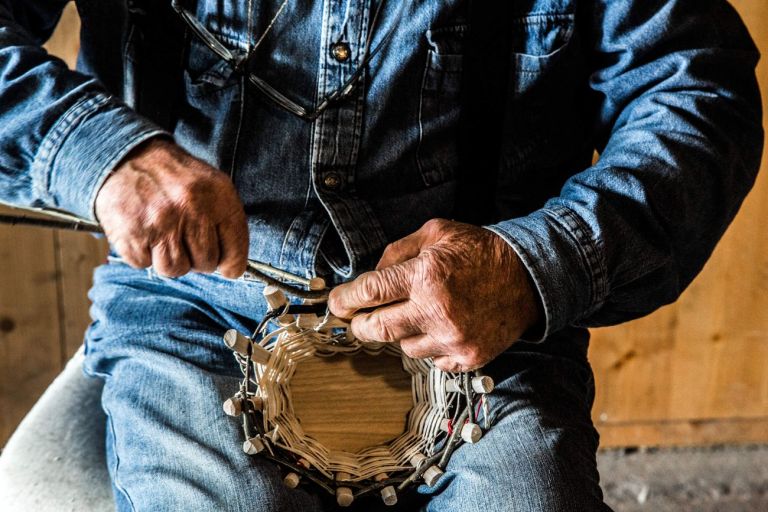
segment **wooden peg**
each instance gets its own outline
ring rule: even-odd
[[[283,291],[276,287],[277,286],[269,285],[263,289],[263,295],[271,311],[279,309],[284,308],[288,301]]]
[[[283,291],[273,285],[269,285],[264,288],[263,293],[270,310],[281,310],[288,304],[288,300]],[[284,326],[288,325],[294,322],[295,319],[293,315],[285,314],[278,317],[277,321],[279,325]]]
[[[482,437],[482,431],[479,425],[472,423],[467,423],[462,426],[461,432],[461,436],[464,441],[468,443],[473,444],[479,441]]]
[[[432,465],[424,472],[422,476],[426,484],[430,487],[434,486],[438,480],[444,473],[441,469],[434,465]]]
[[[420,453],[415,453],[409,460],[410,462],[414,467],[418,468],[421,463],[425,460],[426,460],[426,456],[424,454]]]
[[[301,478],[299,474],[292,472],[288,472],[290,473],[286,474],[283,480],[284,485],[289,488],[294,489],[299,485]]]
[[[491,392],[494,388],[494,382],[492,378],[488,376],[476,376],[471,379],[471,386],[473,390],[477,393],[482,394],[486,394]]]
[[[272,353],[268,350],[261,346],[257,344],[253,344],[252,347],[251,360],[256,363],[264,365],[267,365],[271,357]]]
[[[326,283],[324,279],[320,277],[313,277],[315,278],[311,278],[309,282],[309,286],[310,290],[317,291],[322,290],[326,288]]]
[[[351,505],[354,500],[353,491],[348,487],[338,487],[336,490],[336,497],[338,505],[342,507],[347,507]],[[335,478],[337,482],[345,482],[351,480],[351,475],[345,472],[336,472]]]
[[[299,314],[297,320],[297,326],[301,329],[314,329],[320,323],[320,319],[317,314],[309,313],[305,313],[303,314]]]
[[[228,416],[235,417],[239,416],[242,412],[242,400],[237,397],[232,397],[223,402],[223,410]]]
[[[396,491],[394,487],[390,485],[385,487],[380,490],[380,494],[384,503],[388,506],[392,506],[396,504],[398,499]],[[388,479],[390,477],[385,473],[380,473],[375,476],[374,479],[377,483]]]
[[[319,277],[315,277],[310,279],[309,284],[309,289],[313,291],[317,291],[324,290],[326,286],[325,280]],[[325,301],[325,299],[304,299],[302,302],[305,304],[315,304],[320,303]]]
[[[253,396],[249,399],[254,410],[259,411],[263,410],[264,405],[264,401],[262,397],[258,396]]]
[[[259,453],[264,450],[265,446],[259,437],[253,437],[246,440],[243,444],[243,450],[246,454],[250,455],[254,455]]]
[[[353,503],[354,499],[353,493],[351,489],[347,487],[340,487],[336,489],[336,499],[339,506],[344,507],[349,507]]]
[[[397,493],[394,487],[390,485],[385,487],[381,489],[380,494],[385,505],[388,506],[394,506],[398,500]]]
[[[224,342],[227,346],[227,347],[241,355],[247,356],[248,346],[251,342],[250,338],[243,335],[235,329],[228,329],[223,337]]]

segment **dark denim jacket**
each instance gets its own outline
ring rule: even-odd
[[[761,106],[753,70],[759,55],[735,11],[723,0],[511,0],[468,3],[464,0],[410,1],[398,17],[399,1],[386,1],[372,46],[396,23],[391,41],[370,61],[363,85],[353,96],[309,123],[273,106],[198,41],[176,34],[173,22],[151,14],[140,30],[132,24],[124,0],[77,0],[83,24],[79,72],[71,72],[39,47],[56,23],[64,0],[0,0],[0,199],[16,204],[57,207],[92,219],[95,193],[114,165],[142,140],[168,132],[189,151],[231,174],[249,215],[252,257],[305,274],[331,268],[341,280],[371,267],[385,244],[418,228],[424,221],[437,216],[466,218],[489,227],[512,244],[535,280],[546,312],[546,334],[570,325],[610,324],[639,316],[675,299],[700,269],[753,183],[762,151]],[[290,1],[252,63],[258,74],[288,96],[308,107],[344,82],[360,61],[375,4],[365,0]],[[200,0],[186,3],[230,51],[242,52],[263,32],[273,15],[274,2]],[[176,83],[173,58],[142,75],[142,59],[162,57],[174,43],[184,50]],[[141,109],[144,99],[167,93],[174,112]],[[350,59],[338,62],[329,48],[340,39],[350,44]],[[593,166],[594,149],[602,155]]]

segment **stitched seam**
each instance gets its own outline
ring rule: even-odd
[[[126,489],[120,484],[118,474],[120,463],[120,458],[117,452],[117,437],[115,433],[114,424],[112,417],[107,408],[103,406],[105,412],[107,416],[108,422],[113,444],[112,452],[115,463],[113,474],[113,485],[125,498],[131,507],[131,511],[136,511],[136,507]]]
[[[590,227],[572,210],[564,206],[560,206],[550,209],[544,209],[574,240],[582,260],[582,265],[590,279],[590,295],[589,308],[580,316],[585,317],[597,310],[602,306],[607,295],[607,270],[601,257],[597,243],[590,234]]]
[[[428,178],[425,172],[421,159],[423,141],[424,137],[423,120],[424,90],[426,86],[427,78],[430,67],[430,50],[428,50],[427,59],[423,74],[419,100],[418,123],[418,140],[416,152],[416,164],[423,181],[427,186],[431,186],[431,179]]]
[[[234,174],[238,159],[238,152],[239,150],[241,133],[244,122],[245,102],[246,101],[245,94],[246,82],[244,76],[240,78],[241,83],[240,86],[240,106],[238,114],[238,123],[236,132],[234,145],[232,151],[232,158],[229,171],[230,178],[234,183]]]
[[[54,205],[59,206],[55,203],[53,194],[50,189],[51,175],[56,157],[69,135],[86,116],[109,102],[110,98],[104,95],[93,96],[86,96],[77,102],[62,116],[56,122],[45,137],[33,162],[31,172],[32,176],[40,175],[38,195],[45,198]]]
[[[576,19],[574,13],[534,13],[522,17],[510,20],[510,23],[514,25],[533,25],[546,24],[553,21],[568,21]]]

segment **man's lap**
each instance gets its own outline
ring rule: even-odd
[[[170,281],[120,265],[109,265],[98,270],[92,295],[94,323],[87,336],[86,372],[105,379],[102,404],[109,417],[107,428],[108,461],[120,510],[327,510],[318,496],[302,490],[289,490],[282,485],[281,472],[263,458],[246,456],[240,448],[242,434],[237,423],[224,415],[220,403],[238,387],[240,372],[230,352],[221,341],[221,334],[231,326],[247,332],[263,312],[261,286],[198,275]],[[489,398],[492,427],[478,444],[462,446],[452,457],[445,475],[434,488],[420,487],[429,511],[471,510],[602,510],[595,461],[597,438],[589,416],[592,397],[591,373],[581,350],[563,343],[564,351],[551,343],[540,345],[519,344],[486,368],[498,385]],[[414,492],[400,501],[418,498]]]

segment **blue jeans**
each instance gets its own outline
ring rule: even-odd
[[[236,390],[241,376],[230,351],[220,342],[223,331],[232,327],[249,332],[263,313],[261,284],[193,274],[173,281],[114,262],[97,269],[92,295],[94,320],[86,338],[86,372],[105,380],[102,403],[107,415],[107,457],[118,509],[160,512],[184,510],[226,511],[314,511],[335,509],[327,498],[302,489],[290,490],[283,486],[281,471],[263,458],[247,456],[242,451],[240,426],[222,413],[221,403]],[[587,334],[583,331],[575,331],[539,344],[519,343],[485,368],[498,385],[490,397],[490,414],[493,426],[477,445],[463,445],[452,457],[445,475],[432,489],[424,485],[400,498],[400,505],[386,510],[473,511],[545,511],[606,510],[598,483],[595,455],[599,439],[590,419],[593,391],[592,374],[586,359]],[[360,510],[383,508],[377,496],[355,503]]]

